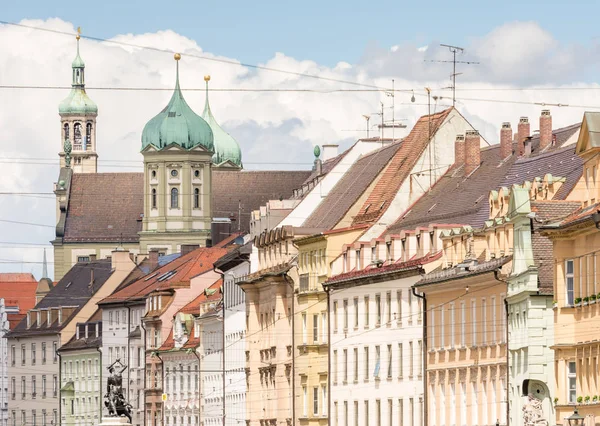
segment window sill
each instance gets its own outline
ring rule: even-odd
[[[403,380],[403,376],[401,375],[402,376],[398,376],[397,379],[399,380]]]

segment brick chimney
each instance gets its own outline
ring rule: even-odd
[[[455,142],[455,159],[454,163],[456,167],[462,166],[465,162],[465,136],[462,134],[457,134]]]
[[[500,135],[500,148],[501,158],[504,159],[512,155],[512,130],[510,122],[503,122],[502,125]]]
[[[552,118],[550,110],[542,110],[541,113],[539,126],[540,132],[540,144],[539,148],[541,152],[543,150],[552,144]]]
[[[474,170],[480,166],[480,136],[478,130],[467,130],[465,137],[465,175],[471,174]]]
[[[518,134],[517,139],[519,156],[522,156],[524,153],[524,144],[525,140],[530,134],[530,125],[528,117],[522,117],[519,119],[518,130]]]
[[[524,142],[524,151],[523,155],[524,157],[528,157],[531,155],[532,149],[532,137],[530,136],[526,138]]]
[[[118,249],[111,252],[111,266],[113,270],[120,271],[126,271],[131,270],[134,264],[129,255],[129,250]]]

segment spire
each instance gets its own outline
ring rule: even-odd
[[[46,255],[46,250],[44,247],[43,256],[43,263],[42,278],[48,278],[47,260]]]
[[[79,50],[81,28],[78,28],[76,37],[77,43],[77,50],[76,56],[72,63],[72,88],[69,96],[59,104],[59,114],[97,114],[98,110],[97,106],[87,95],[85,91],[85,64],[80,55],[80,48]]]
[[[179,53],[175,53],[174,56],[174,58],[176,62],[176,84],[175,91],[180,92],[179,75],[179,60],[181,59],[181,55]]]
[[[81,28],[78,26],[76,38],[77,42],[77,53],[72,65],[73,72],[72,87],[77,87],[84,88],[85,84],[84,75],[85,64],[80,55],[80,48],[79,50]]]
[[[208,88],[210,79],[211,79],[210,75],[206,75],[204,76],[205,86],[205,90],[206,94],[204,111],[203,112],[202,116],[205,117],[212,116],[212,114],[210,110]]]

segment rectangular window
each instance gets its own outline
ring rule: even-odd
[[[388,399],[388,426],[393,426],[393,401],[392,399]]]
[[[345,331],[346,329],[347,331],[349,322],[348,315],[348,301],[349,300],[345,299],[343,301],[343,325]]]
[[[369,309],[370,311],[369,300],[369,296],[365,296],[364,299],[364,320],[365,328],[368,328],[369,326],[369,318],[370,314]]]
[[[471,302],[471,317],[470,324],[472,329],[471,346],[477,346],[477,316],[476,301],[474,298]]]
[[[452,350],[453,349],[455,344],[455,305],[453,301],[451,304],[450,302],[450,335],[449,346]]]
[[[16,399],[16,379],[17,378],[13,377],[11,379],[11,399],[14,400]]]
[[[380,294],[376,294],[375,298],[376,318],[376,327],[380,326],[381,324],[382,315],[381,296]]]
[[[325,343],[329,340],[327,339],[328,335],[328,329],[327,312],[322,312],[321,317],[322,321],[321,332],[321,340],[324,344]]]
[[[53,343],[53,361],[55,364],[58,360],[58,356],[57,347],[58,349],[57,343],[55,340]]]
[[[404,424],[404,404],[403,399],[399,399],[398,402],[398,422],[399,426],[403,426]]]
[[[404,344],[400,343],[398,345],[398,377],[401,378],[403,377],[403,345]]]
[[[496,297],[492,297],[491,300],[492,318],[491,339],[491,343],[494,344],[497,342],[496,337],[497,318],[496,301]]]
[[[355,383],[358,382],[358,376],[359,370],[358,363],[359,365],[358,354],[358,348],[354,348],[353,350],[354,356],[354,381]]]
[[[412,378],[414,374],[414,358],[413,343],[411,340],[409,343],[409,377],[411,377]]]
[[[423,347],[422,340],[418,340],[418,346],[417,351],[418,349],[417,358],[417,366],[418,370],[417,375],[422,378],[422,373],[424,369],[423,362]]]
[[[11,364],[13,367],[16,363],[16,350],[15,345],[12,345],[11,348]]]
[[[445,318],[444,305],[440,305],[440,347],[442,350],[445,346]]]
[[[333,381],[335,385],[338,381],[338,354],[337,350],[334,350],[333,353]]]
[[[396,320],[400,323],[402,322],[402,303],[403,305],[402,296],[402,292],[403,291],[399,290],[397,292],[397,316]]]
[[[26,379],[23,375],[21,378],[21,389],[22,399],[25,399],[26,397]]]
[[[466,309],[465,302],[461,300],[461,322],[460,329],[461,327],[460,334],[460,345],[463,349],[464,348],[466,344],[465,337],[466,317]]]
[[[413,295],[411,291],[409,291],[407,292],[408,296],[408,323],[411,324],[412,324],[413,320]]]
[[[343,359],[344,369],[343,382],[346,383],[348,382],[348,351],[347,349],[343,349]]]
[[[354,312],[354,327],[357,328],[358,328],[359,324],[359,300],[358,298],[354,298],[353,302]]]
[[[567,376],[568,388],[568,403],[576,403],[577,393],[576,369],[576,362],[570,361],[568,364]]]
[[[314,387],[313,390],[313,415],[318,416],[319,412],[319,389],[318,387]]]
[[[332,311],[334,327],[334,332],[337,332],[338,328],[338,320],[337,311],[338,303],[339,302],[335,301],[333,303],[333,313]]]
[[[376,416],[376,425],[381,425],[381,402],[378,398],[375,402]]]
[[[392,320],[391,313],[392,315],[391,306],[391,292],[387,292],[386,295],[386,304],[385,308],[386,316],[386,325],[390,325]]]
[[[42,352],[42,364],[46,364],[46,342],[42,342],[41,350]]]
[[[482,326],[482,344],[485,345],[487,344],[487,302],[485,298],[482,298],[481,316]]]
[[[313,317],[313,343],[316,344],[318,343],[318,328],[319,316],[318,314],[314,314]]]
[[[415,424],[414,411],[414,398],[409,398],[409,425],[413,425]]]
[[[23,344],[21,346],[21,365],[25,365],[26,361],[26,346],[27,345]]]
[[[53,375],[53,397],[57,397],[58,389],[58,380],[57,375]]]
[[[393,360],[392,345],[387,345],[387,353],[388,357],[387,368],[387,378],[390,379],[392,378],[392,366]]]
[[[303,417],[308,417],[308,399],[307,388],[306,386],[302,386],[303,398]]]
[[[358,401],[354,401],[354,426],[359,426],[359,403]]]
[[[42,398],[45,398],[46,396],[46,375],[42,375]]]
[[[370,401],[366,400],[364,402],[364,426],[368,426],[369,424],[369,402]],[[378,424],[377,426],[379,426]]]
[[[574,264],[573,260],[565,260],[565,275],[566,297],[566,301],[568,306],[572,306],[574,303]]]
[[[365,345],[364,350],[364,368],[365,366],[364,373],[365,377],[364,380],[368,382],[370,374],[369,359],[369,347]]]
[[[327,408],[328,404],[327,393],[327,387],[326,385],[322,385],[321,388],[322,404],[321,402],[322,407],[321,410],[323,416],[327,415]]]
[[[435,305],[432,305],[430,309],[431,315],[430,337],[431,341],[430,342],[430,346],[433,351],[436,347],[436,343],[435,334],[436,330],[435,313]]]
[[[302,313],[302,342],[305,346],[307,343],[307,317],[306,313]]]

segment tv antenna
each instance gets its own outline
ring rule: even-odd
[[[453,95],[452,98],[453,102],[453,106],[455,106],[455,100],[456,80],[456,76],[462,74],[456,72],[456,63],[465,64],[479,64],[479,62],[473,61],[457,61],[456,58],[457,53],[464,53],[464,48],[445,44],[440,44],[440,46],[448,48],[453,55],[453,61],[433,60],[427,61],[429,62],[448,63],[453,62],[453,71],[451,75],[452,79],[452,87],[451,85]]]

